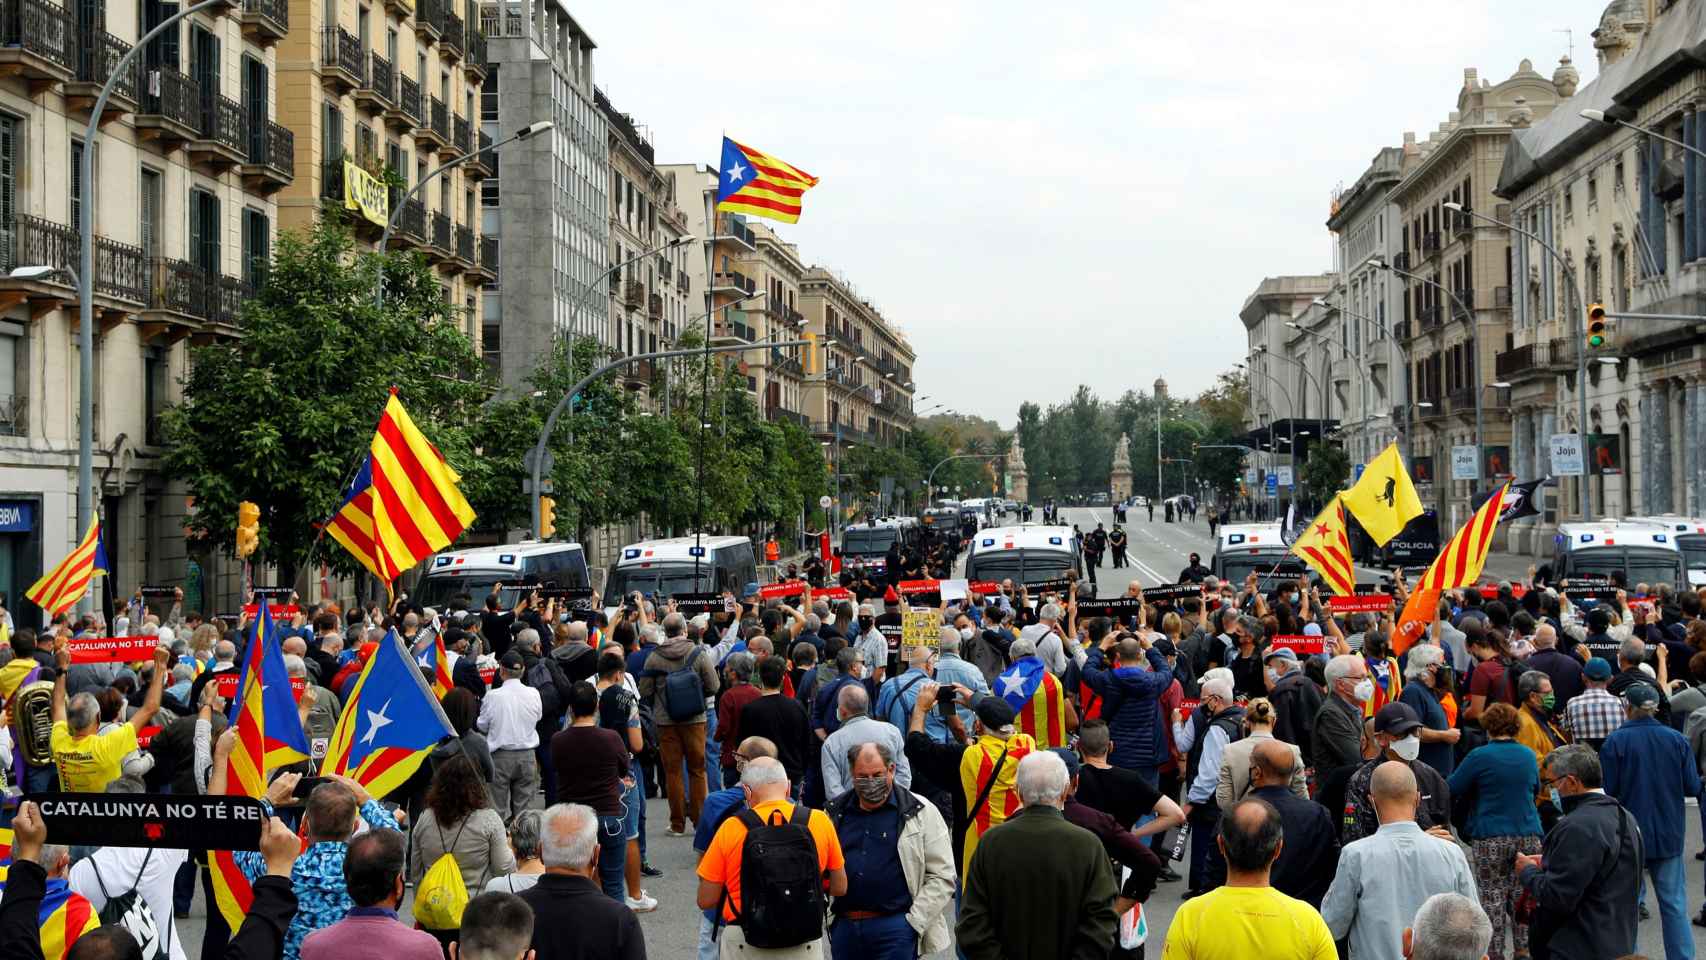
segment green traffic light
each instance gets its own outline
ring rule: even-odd
[[[1598,347],[1603,346],[1605,342],[1605,338],[1599,335],[1589,336],[1589,345],[1593,347]]]

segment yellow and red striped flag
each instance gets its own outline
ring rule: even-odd
[[[442,633],[435,632],[430,656],[433,675],[431,686],[435,698],[442,700],[453,686],[450,664]]]
[[[1344,508],[1340,497],[1335,496],[1327,506],[1292,543],[1291,552],[1302,559],[1318,572],[1333,591],[1342,597],[1355,593],[1355,575],[1344,514]]]
[[[804,192],[817,184],[819,179],[779,159],[725,137],[723,142],[716,200],[716,210],[741,213],[791,223],[798,222]]]
[[[971,861],[982,835],[990,829],[1003,823],[1019,811],[1021,804],[1015,782],[1018,760],[1038,749],[1035,740],[1026,734],[1016,733],[1005,740],[996,735],[986,733],[962,754],[960,772],[966,804],[975,803],[993,777],[994,781],[987,794],[985,801],[968,823],[963,844],[962,883],[969,870]]]
[[[1479,577],[1491,545],[1493,532],[1498,522],[1509,487],[1508,481],[1473,514],[1444,547],[1417,582],[1417,590],[1441,591],[1473,585]]]
[[[93,515],[84,537],[70,554],[46,573],[26,591],[26,598],[52,616],[68,609],[82,599],[95,575],[108,573],[107,559],[101,539],[99,517]]]

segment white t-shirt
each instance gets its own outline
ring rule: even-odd
[[[515,873],[504,876],[491,878],[486,884],[483,892],[489,893],[498,892],[518,894],[535,886],[542,874],[525,874]]]
[[[175,927],[173,908],[173,882],[178,869],[188,859],[188,851],[180,849],[153,849],[122,847],[104,847],[71,867],[68,882],[71,889],[86,898],[97,913],[108,900],[102,889],[114,896],[120,896],[136,887],[168,944],[170,960],[188,960]]]

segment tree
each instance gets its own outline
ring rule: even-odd
[[[187,522],[192,535],[233,549],[237,502],[253,500],[262,510],[260,558],[278,565],[288,580],[307,559],[318,535],[314,525],[328,519],[342,502],[342,491],[371,440],[392,387],[415,422],[459,471],[479,473],[465,428],[490,390],[480,379],[482,367],[432,269],[419,257],[356,252],[348,228],[328,217],[303,233],[282,233],[264,285],[242,308],[237,339],[192,349],[181,402],[163,414],[167,471],[184,481],[197,507]],[[352,557],[334,544],[316,554],[342,573],[360,569]],[[383,308],[375,304],[371,293],[383,268],[387,293]]]
[[[1348,456],[1343,449],[1332,443],[1323,442],[1311,445],[1308,457],[1302,469],[1302,480],[1314,504],[1325,504],[1333,495],[1342,490],[1350,474],[1351,465]]]

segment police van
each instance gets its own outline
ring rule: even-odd
[[[862,559],[867,561],[884,558],[891,546],[909,547],[916,544],[920,536],[918,521],[910,517],[881,517],[850,525],[843,530],[840,545],[841,554],[844,560]]]
[[[1015,583],[1034,584],[1062,578],[1070,571],[1081,577],[1083,573],[1080,541],[1070,526],[1024,524],[983,529],[971,538],[965,563],[965,577],[969,580],[999,581],[1011,578]]]
[[[1687,585],[1683,556],[1678,547],[1674,531],[1664,524],[1631,520],[1603,520],[1560,524],[1555,535],[1554,576],[1563,580],[1573,576],[1622,576],[1624,585],[1633,588],[1637,583]]]
[[[468,594],[477,609],[496,582],[507,584],[499,595],[506,610],[519,601],[523,583],[551,584],[561,588],[587,588],[591,586],[584,550],[577,542],[527,542],[441,552],[433,557],[416,587],[417,598],[422,605],[443,610],[452,598],[460,594]]]
[[[649,597],[667,597],[680,594],[733,592],[739,598],[756,593],[759,581],[752,542],[749,538],[738,536],[684,536],[625,545],[610,570],[603,595],[608,603],[638,591]]]
[[[1690,587],[1706,585],[1706,519],[1684,517],[1672,514],[1660,516],[1629,518],[1631,522],[1640,522],[1661,525],[1668,529],[1678,549],[1682,554]]]
[[[1259,574],[1259,586],[1266,591],[1277,580],[1293,580],[1306,571],[1303,560],[1291,554],[1281,535],[1281,524],[1271,523],[1220,525],[1216,550],[1210,566],[1216,577],[1240,587],[1251,573]]]

